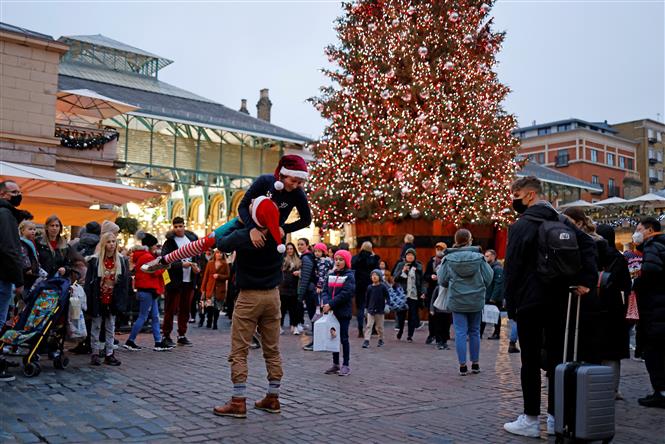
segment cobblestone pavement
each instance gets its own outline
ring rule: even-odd
[[[281,344],[285,373],[281,394],[282,415],[274,415],[250,409],[246,420],[216,417],[212,413],[212,407],[226,401],[230,395],[229,369],[226,359],[229,348],[228,322],[224,318],[222,330],[216,331],[191,327],[189,336],[195,345],[159,354],[147,348],[139,352],[117,351],[121,367],[89,367],[89,356],[71,356],[71,366],[63,371],[55,370],[46,361],[41,375],[30,379],[18,373],[15,381],[0,385],[0,443],[23,442],[215,442],[234,443],[257,442],[286,443],[300,442],[391,443],[422,442],[431,443],[532,443],[538,440],[513,436],[501,430],[503,423],[514,418],[522,406],[519,384],[519,354],[507,354],[507,341],[481,341],[481,375],[458,376],[454,350],[440,351],[424,344],[426,328],[417,332],[413,344],[395,340],[392,323],[387,323],[388,338],[385,348],[376,348],[374,337],[371,348],[363,349],[352,328],[351,359],[352,376],[347,377],[327,376],[322,373],[331,363],[330,354],[303,352],[301,347],[308,337],[282,335]],[[616,443],[665,443],[665,411],[638,407],[637,398],[649,393],[650,386],[643,362],[623,361],[621,389],[627,399],[617,402],[617,426]],[[248,401],[261,398],[266,388],[265,370],[259,350],[251,352]],[[136,342],[145,346],[152,345],[151,335],[141,334]],[[541,441],[548,439],[542,425]],[[127,335],[119,335],[122,344]]]

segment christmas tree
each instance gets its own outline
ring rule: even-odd
[[[406,217],[440,219],[456,223],[490,221],[505,222],[509,183],[514,178],[516,141],[510,134],[516,123],[514,117],[503,110],[501,103],[510,90],[500,83],[493,69],[504,35],[491,30],[491,1],[457,0],[362,0],[344,5],[345,15],[336,21],[340,45],[325,48],[330,61],[339,68],[324,71],[334,85],[321,88],[322,96],[311,99],[317,109],[329,122],[320,141],[313,148],[317,160],[311,168],[311,202],[317,222],[327,228],[360,219],[375,221],[398,220]]]

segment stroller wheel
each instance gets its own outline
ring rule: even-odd
[[[28,364],[24,366],[23,372],[26,377],[33,377],[39,375],[41,371],[41,369],[40,365],[36,362],[32,363],[28,363]]]
[[[69,358],[61,355],[55,358],[54,357],[53,364],[56,369],[58,369],[62,370],[66,368],[68,368],[67,367],[69,363]]]

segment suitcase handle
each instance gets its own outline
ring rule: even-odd
[[[567,312],[565,334],[564,343],[563,358],[563,362],[567,362],[568,346],[570,323],[570,315],[572,303],[572,296],[574,292],[577,288],[576,286],[569,287],[569,292]],[[578,342],[579,326],[580,307],[581,301],[581,296],[577,296],[577,303],[576,318],[575,327],[574,346],[573,355],[573,362],[577,361]]]

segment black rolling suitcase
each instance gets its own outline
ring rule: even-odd
[[[577,362],[577,353],[579,326],[580,297],[577,297],[577,306],[574,341],[573,362],[567,361],[567,353],[573,292],[572,288],[569,296],[566,325],[566,334],[564,342],[564,363],[558,365],[555,370],[555,431],[557,443],[578,443],[598,441],[609,443],[615,435],[615,400],[613,371],[610,367]]]

